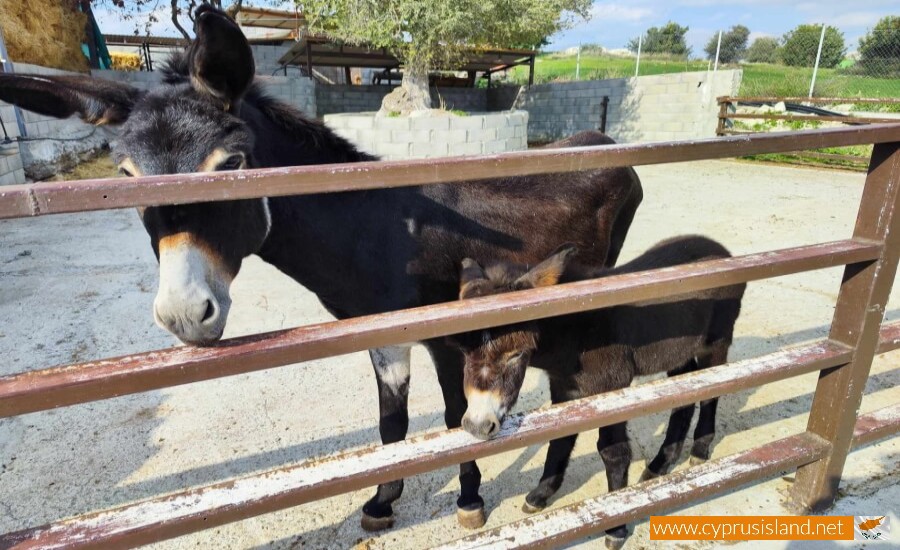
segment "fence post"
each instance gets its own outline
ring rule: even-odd
[[[721,44],[722,36],[722,32],[720,29],[718,36],[717,46],[716,50],[714,66],[713,73],[717,72],[717,69],[719,61],[720,48]]]
[[[604,95],[601,102],[601,117],[600,132],[606,133],[607,119],[609,100],[609,96]]]
[[[729,102],[726,97],[719,97],[717,101],[719,102],[719,110],[716,133],[717,136],[721,136],[724,135],[725,129],[725,123],[728,112],[728,108]]]
[[[824,39],[827,25],[823,24],[815,62],[814,69],[812,76],[811,81],[808,97],[811,98],[813,97],[814,89],[815,84],[822,51],[823,47]]]
[[[577,52],[576,63],[576,72],[575,77],[576,81],[580,80],[580,64],[581,50],[582,48],[580,44],[579,44]]]
[[[847,364],[822,371],[819,377],[808,422],[807,430],[829,441],[832,446],[827,457],[798,469],[793,489],[793,498],[801,506],[812,511],[820,511],[829,507],[834,501],[849,449],[862,395],[878,343],[880,327],[900,256],[900,177],[900,142],[875,145],[872,155],[854,232],[854,238],[880,242],[883,246],[881,258],[876,261],[848,265],[845,269],[829,336],[833,340],[854,348],[853,359]]]
[[[639,70],[640,60],[642,45],[642,35],[643,34],[639,35],[639,41],[636,60],[635,76],[636,78],[639,74]]]

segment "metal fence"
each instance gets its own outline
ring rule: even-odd
[[[875,143],[854,233],[844,240],[706,262],[320,324],[230,340],[209,349],[180,348],[27,372],[0,378],[0,418],[243,373],[376,347],[413,341],[487,327],[658,298],[715,287],[842,265],[846,266],[829,337],[761,357],[508,417],[497,438],[481,442],[456,429],[265,471],[0,536],[0,548],[121,547],[153,542],[602,426],[810,372],[821,372],[806,431],[670,475],[452,542],[444,548],[498,548],[551,546],[797,468],[794,499],[812,510],[822,509],[834,501],[849,449],[900,432],[900,404],[856,418],[874,354],[900,348],[900,323],[881,325],[900,253],[900,124],[753,136],[736,136],[698,141],[531,151],[484,157],[267,169],[234,173],[197,174],[0,187],[0,219],[114,208],[454,182],[496,177],[688,161],[819,147]]]

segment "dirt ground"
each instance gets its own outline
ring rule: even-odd
[[[376,385],[365,353],[351,355],[19,417],[0,421],[0,533],[68,516],[378,442]],[[0,374],[172,346],[173,339],[153,324],[150,310],[156,286],[156,262],[136,214],[131,210],[0,221]],[[646,193],[622,255],[626,261],[660,239],[683,233],[703,233],[718,239],[737,254],[849,237],[865,176],[851,173],[754,165],[724,160],[639,168]],[[158,544],[158,548],[347,548],[388,549],[421,548],[466,535],[455,521],[456,468],[448,468],[410,479],[397,506],[397,527],[374,538],[359,528],[360,508],[374,489],[359,491]],[[749,284],[730,359],[746,359],[827,334],[841,273],[833,269]],[[804,429],[816,376],[809,375],[722,398],[714,456],[724,456]],[[327,320],[328,316],[310,293],[255,257],[249,259],[232,287],[233,305],[226,337]],[[900,478],[900,437],[861,449],[850,456],[835,514],[891,515],[897,526]],[[489,528],[524,518],[519,506],[539,477],[546,446],[534,446],[481,460]],[[679,514],[787,514],[783,498],[792,478],[792,474],[683,509]],[[437,379],[423,349],[414,348],[410,402],[411,432],[442,429],[442,404]],[[581,436],[567,477],[553,508],[606,492],[594,433]],[[900,400],[900,352],[877,359],[866,390],[862,413]],[[630,472],[635,480],[662,440],[664,413],[630,423],[635,459]],[[550,398],[543,375],[530,371],[517,410],[546,406]],[[635,524],[626,549],[653,548],[645,521]],[[832,548],[832,543],[774,543],[765,547]],[[895,296],[888,307],[888,319],[900,318],[900,303]],[[710,548],[710,543],[677,543],[677,548]],[[580,548],[602,548],[602,539],[576,544]]]

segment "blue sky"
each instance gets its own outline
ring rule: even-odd
[[[751,30],[751,40],[758,36],[779,36],[801,23],[824,23],[835,26],[843,31],[849,50],[854,50],[860,37],[884,15],[900,15],[900,0],[826,0],[789,2],[773,0],[635,0],[628,2],[598,1],[593,4],[591,19],[553,37],[550,49],[563,49],[583,43],[598,43],[608,48],[620,48],[648,27],[662,25],[671,20],[690,28],[687,39],[695,55],[701,55],[704,44],[720,29],[726,29],[736,24],[743,24]],[[118,14],[113,11],[98,9],[96,15],[104,33],[131,34],[134,28],[134,22],[121,20]],[[166,2],[160,2],[157,15],[160,20],[152,29],[152,35],[176,36],[177,32],[169,20]]]

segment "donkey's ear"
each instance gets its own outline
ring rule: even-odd
[[[468,291],[474,288],[475,283],[487,279],[482,267],[476,261],[469,258],[462,259],[460,278],[460,299],[465,298],[469,293]]]
[[[570,261],[577,254],[578,248],[572,244],[564,244],[555,250],[552,255],[534,267],[516,281],[513,286],[517,289],[535,288],[554,285],[558,283]]]
[[[140,90],[126,84],[84,76],[51,76],[20,74],[0,74],[0,99],[30,111],[58,118],[65,118],[77,113],[86,122],[98,125],[122,123],[127,119],[133,106],[141,94]]]
[[[237,104],[246,92],[253,80],[255,72],[255,66],[250,46],[238,25],[223,12],[205,4],[195,10],[195,23],[194,28],[196,37],[189,50],[191,83],[197,91],[208,94],[222,102],[226,111]]]

